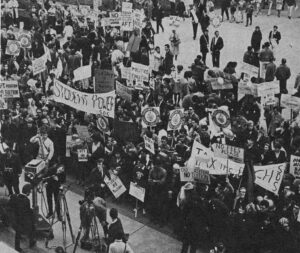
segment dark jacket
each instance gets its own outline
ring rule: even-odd
[[[269,40],[272,45],[272,39],[275,39],[276,43],[279,44],[279,42],[281,39],[281,33],[279,31],[273,32],[275,31],[270,31],[269,36]]]
[[[221,51],[221,50],[224,46],[224,45],[222,37],[219,36],[216,42],[215,44],[215,42],[216,38],[214,36],[211,42],[211,48],[210,48],[212,52],[216,52]]]
[[[204,33],[202,36],[201,34],[200,41],[200,50],[202,53],[206,53],[209,52],[209,36],[205,36]]]
[[[260,50],[261,42],[262,38],[262,34],[261,31],[254,31],[251,38],[251,44],[252,48],[256,51]]]
[[[108,244],[110,244],[115,241],[116,238],[119,233],[122,233],[124,236],[124,232],[122,224],[120,219],[118,218],[117,217],[117,221],[113,223],[110,224],[108,228],[108,237],[107,242],[108,240]]]

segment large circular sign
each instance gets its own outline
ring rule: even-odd
[[[212,114],[212,119],[218,127],[223,128],[225,128],[229,126],[230,122],[230,117],[228,113],[222,110],[216,109]]]
[[[106,133],[107,132],[110,130],[109,127],[109,123],[107,119],[108,118],[102,117],[104,116],[99,115],[97,121],[96,120],[97,126],[97,128],[102,131]]]
[[[8,50],[7,54],[12,55],[19,55],[20,49],[20,45],[18,41],[9,41],[7,44],[7,52]]]
[[[30,48],[31,46],[30,35],[26,34],[22,34],[19,36],[19,40],[22,48]]]
[[[180,127],[182,123],[183,117],[184,116],[182,110],[176,110],[172,111],[169,117],[169,121],[168,128],[171,130],[176,130]]]
[[[216,28],[220,26],[221,24],[221,18],[219,16],[215,16],[212,20],[212,25]]]
[[[155,126],[159,120],[159,113],[156,108],[150,107],[145,109],[142,112],[142,119],[144,123],[148,126]]]

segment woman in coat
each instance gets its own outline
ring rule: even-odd
[[[255,30],[252,35],[251,40],[251,45],[254,50],[255,53],[257,53],[260,49],[261,48],[262,34],[259,26],[256,26]]]
[[[176,61],[179,54],[179,46],[181,42],[178,33],[177,35],[175,28],[174,30],[173,28],[172,33],[169,39],[169,40],[171,44],[171,51],[175,58]]]

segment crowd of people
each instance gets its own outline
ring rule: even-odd
[[[300,247],[300,179],[289,172],[290,155],[300,156],[300,138],[299,111],[292,111],[288,118],[282,113],[283,109],[280,105],[281,94],[288,94],[287,81],[291,75],[286,59],[282,59],[280,67],[275,65],[276,47],[280,42],[281,36],[276,25],[269,35],[269,41],[263,43],[260,28],[256,27],[243,59],[224,59],[229,62],[224,69],[220,69],[220,52],[226,44],[217,31],[210,41],[208,35],[212,20],[208,15],[210,11],[208,2],[200,0],[187,7],[181,2],[173,10],[178,16],[186,18],[191,17],[195,40],[199,23],[201,27],[200,52],[187,70],[177,59],[181,42],[175,28],[164,46],[165,55],[155,41],[155,34],[159,33],[165,13],[158,1],[144,1],[143,28],[129,31],[103,24],[110,11],[98,13],[95,19],[69,7],[48,1],[43,5],[36,5],[32,8],[30,30],[31,45],[27,48],[21,48],[18,55],[7,55],[7,46],[9,41],[18,39],[18,15],[8,7],[4,11],[1,33],[1,82],[17,79],[20,97],[16,98],[1,98],[0,123],[0,164],[1,180],[7,188],[9,195],[19,194],[19,177],[24,166],[34,158],[43,159],[50,166],[63,163],[69,176],[74,176],[78,185],[92,188],[102,200],[112,196],[105,179],[117,176],[128,190],[131,182],[145,189],[145,200],[137,204],[145,214],[149,215],[153,223],[171,226],[175,235],[183,241],[182,253],[193,252],[200,246],[217,243],[217,250],[224,251],[226,246],[228,252],[257,252],[296,253]],[[94,93],[94,78],[73,82],[74,70],[90,64],[93,76],[97,69],[113,70],[115,80],[131,89],[131,100],[117,94],[115,105],[115,119],[107,118],[107,130],[99,126],[99,116],[76,110],[51,98],[57,81],[82,92]],[[199,142],[208,149],[216,142],[245,149],[245,169],[241,175],[210,175],[210,184],[181,181],[180,168],[185,166],[190,157],[194,142]],[[261,69],[261,62],[266,63],[265,76],[250,78],[257,86],[265,82],[279,81],[280,93],[276,95],[276,103],[262,108],[262,100],[254,94],[248,94],[239,99],[239,85],[246,75],[237,76],[237,63],[231,60],[243,61],[248,64]],[[276,164],[287,163],[278,196],[255,184],[253,166]],[[132,62],[147,65],[151,71],[148,82],[137,83],[124,77],[124,70],[131,67]],[[211,111],[225,106],[230,116],[231,129],[226,128],[216,131],[212,129]],[[145,126],[142,113],[144,107],[159,107],[160,120],[153,126]],[[183,108],[181,128],[167,132],[170,111]],[[235,20],[236,2],[223,0],[221,8],[227,19]],[[33,61],[45,55],[47,56],[46,70],[33,76]],[[247,26],[252,24],[253,3],[245,1],[244,7],[238,7],[246,13]],[[117,199],[136,207],[127,191]],[[228,81],[233,85],[227,89],[213,90],[213,79],[221,86]],[[154,140],[155,153],[145,147],[144,136]],[[90,138],[80,139],[79,126],[84,126],[88,128]],[[117,240],[113,247],[121,248],[122,235],[118,232],[111,241]],[[79,160],[78,151],[87,148],[87,160]],[[300,92],[300,76],[295,79],[296,97]],[[52,199],[49,195],[49,212],[47,218],[53,217]],[[208,52],[212,53],[213,66],[206,66]],[[123,5],[118,0],[114,10],[121,11]],[[71,137],[72,145],[66,147],[67,137]],[[157,23],[156,32],[152,26],[152,18]],[[291,10],[296,4],[285,1]],[[257,14],[260,10],[260,1],[256,1]]]

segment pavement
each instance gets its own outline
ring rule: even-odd
[[[291,68],[292,75],[288,82],[288,86],[289,92],[292,92],[296,74],[300,72],[300,18],[295,18],[290,20],[287,18],[286,11],[282,12],[281,18],[277,17],[275,11],[268,18],[265,14],[267,10],[263,10],[264,14],[257,17],[253,17],[253,22],[252,26],[244,27],[246,25],[226,22],[222,23],[220,27],[216,28],[210,27],[209,34],[211,39],[216,29],[220,31],[220,35],[223,37],[225,46],[221,53],[221,68],[225,67],[227,61],[235,61],[240,62],[247,47],[250,43],[250,39],[255,26],[260,26],[263,34],[263,42],[267,40],[269,32],[274,25],[278,25],[280,31],[282,35],[276,60],[276,64],[279,65],[281,58],[286,57],[288,66]],[[126,212],[121,209],[119,217],[122,221],[125,232],[130,234],[129,243],[135,252],[140,253],[173,253],[180,252],[181,248],[181,243],[170,235],[167,231],[155,228],[152,224],[146,222],[141,218],[142,214],[138,213],[137,219],[130,210]],[[201,29],[198,27],[198,34],[195,41],[192,37],[192,27],[190,19],[185,19],[177,29],[181,40],[180,51],[178,62],[188,69],[196,56],[200,53],[199,40]],[[71,191],[66,192],[66,198],[70,212],[71,222],[75,237],[78,231],[80,222],[79,215],[79,206],[78,201],[82,199],[82,193],[75,187],[71,187]],[[169,25],[168,18],[165,18],[162,23],[165,28],[165,32],[155,35],[155,44],[160,46],[163,53],[163,45],[169,42],[169,37],[173,27]],[[22,241],[22,247],[25,253],[49,253],[54,252],[54,249],[46,249],[45,244],[43,240],[39,240],[35,249],[28,249],[28,242]],[[14,245],[14,231],[10,228],[3,228],[0,224],[0,241],[12,246]],[[63,238],[62,228],[60,223],[56,223],[53,228],[55,238],[49,242],[49,247],[62,246]],[[77,247],[76,253],[82,253],[88,252]],[[207,66],[212,66],[211,59],[208,54]],[[71,243],[71,238],[67,230],[67,243]],[[117,207],[119,203],[110,203],[109,207]],[[67,249],[67,252],[73,252],[73,245]],[[100,235],[104,235],[101,226],[99,226]],[[0,195],[4,193],[4,189],[0,187]],[[0,253],[9,253],[9,251],[4,251],[0,249]],[[208,252],[198,250],[197,253],[201,253]],[[299,9],[295,16],[299,17]],[[156,25],[154,21],[153,26],[156,30]]]

